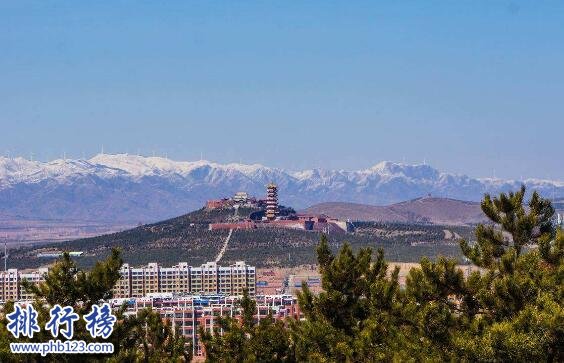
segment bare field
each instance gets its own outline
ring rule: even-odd
[[[5,242],[10,246],[15,246],[46,243],[59,242],[82,238],[92,237],[121,231],[134,227],[130,224],[108,223],[81,221],[36,220],[30,219],[12,219],[0,218],[0,242]]]
[[[261,268],[257,269],[257,294],[272,294],[289,293],[295,296],[301,288],[303,282],[307,282],[309,287],[313,292],[317,292],[321,291],[321,277],[316,265],[305,265],[292,268]],[[404,286],[406,278],[412,268],[416,268],[420,267],[420,263],[388,262],[388,270],[390,274],[397,265],[400,269],[399,274],[399,279],[400,285]],[[479,269],[474,266],[462,265],[457,266],[464,271],[465,276],[470,272]],[[258,286],[265,284],[265,286]]]

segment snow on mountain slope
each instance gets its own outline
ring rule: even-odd
[[[64,182],[78,176],[95,175],[106,178],[111,178],[124,173],[119,170],[114,170],[103,167],[101,168],[86,161],[82,160],[66,160],[58,159],[45,163],[27,160],[20,157],[12,159],[0,157],[0,188],[20,183],[30,184],[39,182],[50,179]]]
[[[134,176],[161,175],[179,174],[185,176],[198,169],[207,167],[221,170],[227,172],[239,172],[248,176],[252,176],[263,169],[272,170],[259,164],[248,165],[242,164],[229,164],[223,165],[203,160],[192,162],[174,161],[166,158],[158,157],[144,157],[135,155],[121,154],[115,155],[103,154],[99,154],[89,160],[91,164],[122,170]]]
[[[388,162],[381,162],[369,168],[357,171],[316,169],[292,172],[256,164],[220,164],[207,161],[176,161],[159,157],[146,157],[124,154],[113,155],[101,154],[87,160],[55,160],[48,162],[29,161],[23,158],[10,158],[0,157],[0,213],[39,218],[65,218],[122,221],[153,221],[181,214],[200,207],[209,199],[225,197],[242,190],[261,197],[268,182],[273,181],[280,185],[280,202],[299,208],[317,203],[330,201],[385,205],[416,198],[429,194],[439,197],[446,197],[472,201],[479,201],[485,192],[495,193],[519,188],[522,182],[496,179],[477,179],[462,175],[443,173],[427,165],[412,165]],[[524,182],[531,189],[536,189],[547,196],[564,197],[564,182],[531,179]]]

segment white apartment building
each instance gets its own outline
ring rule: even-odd
[[[33,300],[33,295],[25,290],[20,284],[23,280],[27,280],[33,284],[37,284],[44,281],[44,276],[48,270],[47,268],[42,268],[32,271],[20,271],[17,269],[9,269],[6,271],[0,272],[0,281],[2,286],[0,288],[0,301],[26,301]]]
[[[189,266],[187,262],[182,262],[175,266],[169,267],[162,267],[156,263],[151,263],[143,267],[133,268],[127,264],[122,265],[120,280],[116,284],[113,291],[116,298],[136,298],[158,293],[186,293],[206,295],[222,294],[229,295],[241,295],[246,288],[250,295],[254,296],[256,280],[256,267],[247,265],[244,261],[239,261],[229,266],[220,266],[214,262],[209,262],[197,267]]]

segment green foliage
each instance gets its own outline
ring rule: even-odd
[[[115,248],[106,260],[97,262],[90,271],[80,270],[67,252],[49,269],[44,282],[37,286],[26,281],[22,281],[22,287],[35,294],[36,300],[33,305],[38,312],[38,325],[43,327],[49,319],[49,309],[56,304],[72,307],[81,317],[89,312],[92,305],[112,297],[112,289],[119,277],[119,271],[122,264],[121,254]],[[84,362],[108,361],[113,362],[169,362],[190,361],[192,357],[192,350],[183,337],[156,313],[150,310],[142,310],[135,316],[125,316],[123,307],[117,314],[118,320],[110,337],[106,341],[114,344],[114,354],[106,356],[100,355],[81,355],[80,360]],[[7,322],[5,315],[13,310],[13,302],[8,302],[4,307],[0,324],[0,362],[76,362],[76,356],[71,354],[50,354],[45,357],[38,355],[13,355],[9,349],[9,343],[16,341],[6,328]],[[102,340],[92,338],[86,329],[84,320],[80,319],[74,323],[74,333],[73,340],[83,340],[88,343]],[[49,332],[42,330],[30,338],[17,339],[18,342],[46,342],[53,339]]]
[[[317,250],[318,260],[324,291],[315,296],[305,285],[299,296],[299,302],[307,320],[292,323],[291,340],[298,361],[316,361],[320,362],[347,361],[351,362],[420,360],[431,361],[558,361],[564,360],[564,236],[562,231],[555,231],[551,222],[553,211],[550,202],[533,193],[526,208],[523,204],[525,188],[516,193],[502,194],[497,198],[485,197],[481,207],[492,223],[478,226],[476,230],[477,241],[473,246],[462,240],[460,244],[466,257],[479,268],[467,276],[458,268],[455,260],[440,257],[435,262],[423,257],[419,268],[412,269],[406,278],[405,287],[400,289],[397,270],[388,271],[381,250],[373,260],[370,249],[360,249],[356,255],[346,243],[336,255],[332,254],[326,238],[322,238]]]
[[[119,270],[122,264],[121,256],[118,250],[113,250],[111,255],[104,261],[97,262],[90,272],[79,269],[67,253],[63,254],[62,258],[56,263],[52,267],[45,276],[45,281],[39,285],[34,285],[25,280],[20,284],[23,288],[35,294],[36,299],[33,304],[38,313],[38,320],[39,326],[43,327],[49,319],[49,309],[56,304],[63,306],[72,306],[75,312],[82,316],[88,313],[93,305],[104,299],[111,298],[111,291],[119,277]],[[31,362],[39,358],[43,361],[61,362],[72,361],[72,355],[56,354],[51,354],[44,358],[24,355],[15,357],[9,352],[9,345],[5,345],[7,349],[0,352],[0,361],[22,361]],[[8,332],[6,327],[7,323],[5,315],[13,310],[13,304],[9,303],[4,306],[3,317],[0,326],[1,341],[10,342],[16,341]],[[74,340],[83,340],[87,342],[95,341],[87,332],[84,321],[80,319],[74,323]],[[42,329],[41,331],[35,334],[32,339],[26,338],[16,340],[20,342],[46,342],[53,338],[50,333]],[[95,360],[94,357],[85,356],[85,360]]]
[[[257,323],[254,317],[256,309],[256,302],[248,296],[245,290],[241,304],[241,321],[227,317],[219,317],[219,328],[212,332],[200,327],[199,333],[206,352],[206,358],[208,362],[283,362],[294,361],[289,344],[289,332],[281,321],[274,321],[273,317],[269,314],[266,318],[262,319]]]
[[[123,262],[117,249],[114,249],[108,259],[104,261],[98,261],[92,269],[88,272],[78,269],[75,263],[70,257],[68,253],[64,253],[61,259],[50,269],[45,276],[45,282],[39,285],[32,284],[27,281],[23,281],[22,285],[26,290],[31,292],[39,299],[43,299],[51,306],[58,304],[62,306],[73,306],[76,312],[79,308],[81,312],[89,311],[92,305],[97,303],[102,300],[110,298],[112,288],[120,277],[119,270]]]
[[[209,230],[208,226],[210,222],[228,221],[234,219],[234,208],[209,210],[201,209],[183,216],[117,233],[89,238],[38,246],[22,247],[12,252],[11,266],[19,268],[30,268],[40,266],[49,260],[35,257],[37,253],[47,250],[77,250],[85,252],[83,256],[73,259],[79,267],[88,268],[94,266],[95,262],[109,256],[113,247],[120,247],[123,257],[130,265],[141,265],[150,262],[158,262],[168,267],[182,261],[197,265],[214,259],[221,248],[228,232],[227,230]],[[331,234],[331,247],[334,251],[347,240],[355,251],[364,247],[383,248],[388,258],[394,261],[417,262],[423,256],[433,257],[438,254],[461,258],[460,249],[454,237],[446,238],[444,229],[466,238],[472,234],[473,226],[441,226],[426,224],[363,222],[355,222],[355,233]],[[225,263],[243,260],[256,266],[294,266],[316,263],[315,246],[319,240],[320,234],[316,232],[277,228],[259,228],[252,230],[238,230],[232,236],[229,247],[222,259]],[[258,209],[246,208],[239,208],[237,218],[245,218]]]
[[[499,197],[493,199],[487,193],[481,205],[483,211],[494,224],[488,225],[479,225],[476,231],[477,243],[472,247],[465,241],[461,241],[461,247],[465,255],[477,266],[487,268],[495,268],[494,264],[502,263],[507,269],[511,267],[511,261],[515,261],[522,251],[523,247],[541,242],[548,242],[554,238],[554,230],[551,219],[554,214],[554,210],[549,200],[541,198],[537,192],[533,193],[528,205],[528,213],[523,204],[525,193],[524,185],[519,192],[501,193]]]
[[[125,317],[120,313],[120,324],[117,325],[111,338],[117,348],[113,355],[107,360],[110,362],[178,362],[182,361],[189,362],[192,360],[192,350],[191,346],[175,327],[171,326],[170,321],[161,317],[158,313],[148,308],[138,311],[137,316]]]

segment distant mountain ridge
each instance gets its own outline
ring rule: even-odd
[[[381,162],[370,168],[356,171],[315,169],[294,172],[255,164],[222,164],[205,161],[174,161],[159,157],[146,157],[124,154],[111,155],[100,154],[88,160],[59,159],[48,162],[33,161],[22,158],[0,157],[0,213],[36,218],[79,219],[94,221],[114,221],[149,222],[176,216],[201,207],[207,200],[231,195],[238,191],[245,191],[258,197],[264,196],[265,185],[271,181],[279,184],[280,203],[298,208],[329,201],[384,205],[417,198],[430,193],[434,196],[473,201],[479,201],[485,192],[494,193],[517,189],[523,182],[511,180],[471,178],[467,176],[440,172],[428,165],[412,165],[388,162]],[[564,197],[564,182],[529,179],[524,181],[530,190],[534,188],[546,196]]]
[[[444,225],[454,225],[471,224],[484,222],[486,218],[477,202],[470,202],[444,198],[425,197],[394,204],[387,206],[379,206],[351,203],[337,202],[321,203],[307,208],[302,212],[310,214],[326,214],[341,219],[349,219],[355,221],[367,221],[413,223],[430,223]]]

